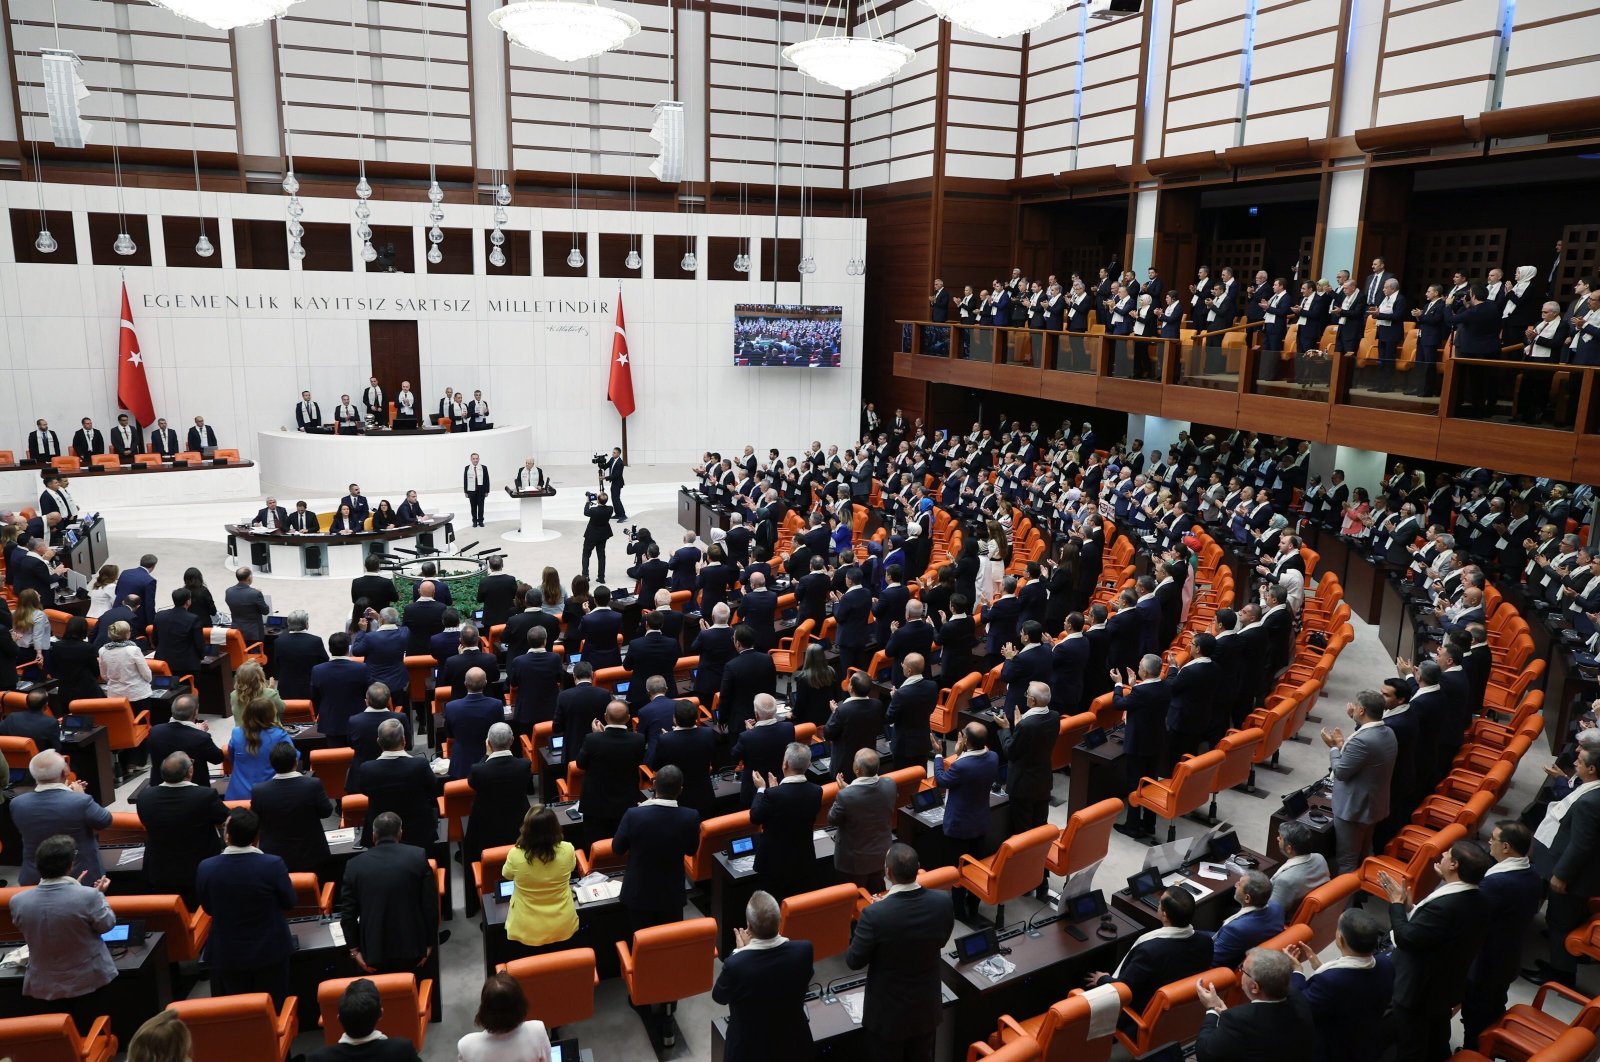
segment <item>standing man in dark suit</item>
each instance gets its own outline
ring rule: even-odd
[[[823,730],[824,737],[832,743],[832,761],[835,771],[843,777],[846,783],[853,779],[854,756],[858,750],[874,748],[883,729],[885,718],[884,706],[872,693],[872,683],[866,672],[856,672],[847,680],[850,696],[835,707]]]
[[[1523,976],[1540,982],[1551,980],[1575,988],[1576,958],[1565,949],[1565,936],[1588,917],[1589,900],[1600,893],[1600,749],[1581,748],[1574,763],[1575,788],[1561,800],[1550,805],[1535,835],[1534,862],[1547,875],[1548,899],[1546,918],[1549,935],[1549,959],[1535,971],[1526,971]]]
[[[1149,654],[1140,659],[1137,682],[1132,671],[1125,671],[1126,682],[1112,671],[1113,707],[1124,712],[1125,725],[1123,740],[1126,792],[1131,795],[1137,788],[1140,778],[1157,775],[1163,759],[1166,740],[1165,727],[1171,696],[1169,684],[1161,679],[1162,663],[1160,657]],[[1153,812],[1129,805],[1126,822],[1115,827],[1117,831],[1136,839],[1154,836],[1155,818]]]
[[[382,683],[373,683],[368,686],[364,696],[365,708],[348,719],[348,744],[355,751],[351,771],[365,762],[377,759],[382,751],[378,731],[382,724],[391,720],[399,722],[402,729],[400,749],[410,749],[413,738],[412,718],[408,712],[391,710],[391,700],[388,687]]]
[[[1290,994],[1294,963],[1284,952],[1257,947],[1249,951],[1242,965],[1240,984],[1247,1005],[1228,1008],[1210,981],[1200,981],[1197,996],[1206,1010],[1196,1044],[1196,1062],[1248,1062],[1282,1053],[1287,1048],[1302,1050],[1315,1044],[1315,1031],[1309,1010],[1300,998]]]
[[[961,854],[982,858],[988,855],[989,804],[990,790],[1000,774],[999,758],[988,746],[988,730],[982,723],[972,722],[963,728],[955,747],[955,755],[949,767],[945,765],[941,737],[929,737],[934,755],[934,781],[939,788],[947,790],[942,829],[958,862]],[[979,900],[966,890],[958,889],[952,893],[956,909],[964,921],[971,923],[978,915]]]
[[[657,735],[649,754],[648,765],[658,773],[669,766],[678,769],[683,780],[679,799],[682,806],[694,811],[701,821],[715,814],[715,797],[711,777],[717,752],[718,736],[713,727],[698,724],[698,709],[694,701],[685,699],[669,702],[674,705],[670,729]]]
[[[783,752],[781,779],[768,774],[757,781],[757,788],[750,812],[750,821],[763,829],[756,842],[755,870],[761,882],[775,897],[786,897],[808,891],[814,876],[816,858],[813,837],[814,823],[821,809],[822,789],[806,777],[812,761],[809,746],[791,742]]]
[[[298,432],[319,431],[322,423],[319,404],[312,400],[310,391],[306,390],[301,392],[301,399],[295,408],[295,416]]]
[[[402,624],[406,631],[406,654],[411,655],[429,655],[430,641],[434,635],[442,632],[444,628],[444,615],[448,606],[435,598],[436,588],[432,580],[424,580],[418,588],[418,597],[405,607]],[[409,690],[409,677],[402,687]]]
[[[132,464],[132,455],[143,452],[143,439],[139,426],[133,423],[127,413],[118,415],[118,422],[111,432],[111,444],[112,450],[123,464]],[[198,446],[190,448],[198,451]]]
[[[372,823],[373,846],[350,860],[343,872],[340,905],[340,924],[353,961],[366,973],[410,973],[422,971],[434,954],[439,941],[439,895],[436,877],[424,849],[402,842],[402,820],[394,812],[382,812]]]
[[[861,911],[844,961],[851,970],[868,969],[862,1025],[872,1041],[872,1058],[889,1062],[932,1062],[936,1036],[943,1012],[939,972],[942,950],[953,929],[955,920],[951,897],[940,891],[927,889],[918,884],[918,857],[909,845],[897,843],[890,848],[883,868],[891,889]]]
[[[1167,683],[1171,698],[1166,718],[1167,746],[1163,776],[1170,777],[1179,758],[1183,755],[1197,753],[1213,729],[1215,700],[1219,679],[1219,670],[1212,656],[1218,641],[1211,635],[1201,631],[1192,637],[1192,656],[1171,675]]]
[[[1347,738],[1340,728],[1321,729],[1320,738],[1330,750],[1330,765],[1333,782],[1331,798],[1337,854],[1337,873],[1347,873],[1355,871],[1370,852],[1374,827],[1388,816],[1393,771],[1398,752],[1396,732],[1383,724],[1385,705],[1382,695],[1372,690],[1362,690],[1345,709],[1355,729]]]
[[[145,748],[151,763],[160,764],[173,752],[182,751],[190,757],[193,770],[192,780],[199,786],[209,787],[211,783],[210,764],[224,764],[223,751],[210,735],[208,723],[197,721],[198,701],[194,694],[183,694],[171,701],[169,722],[152,725],[146,739]]]
[[[280,742],[272,748],[268,758],[275,772],[273,777],[256,783],[251,791],[250,808],[260,819],[260,846],[263,851],[282,858],[290,872],[312,872],[323,878],[330,852],[321,821],[334,813],[334,807],[320,778],[298,772],[298,752],[290,742]]]
[[[1086,622],[1082,612],[1073,611],[1065,617],[1063,636],[1056,640],[1051,650],[1051,671],[1049,684],[1052,694],[1052,702],[1059,712],[1077,712],[1082,698],[1086,676],[1089,672],[1091,644],[1085,633]]]
[[[1339,958],[1324,964],[1310,947],[1300,942],[1286,949],[1290,958],[1310,971],[1292,975],[1292,988],[1307,1004],[1316,1033],[1312,1053],[1313,1062],[1340,1062],[1347,1059],[1380,1057],[1387,1033],[1371,1018],[1386,1011],[1393,994],[1394,968],[1389,956],[1375,954],[1387,935],[1378,920],[1370,913],[1351,906],[1338,919],[1335,940]]]
[[[585,774],[579,809],[584,821],[586,837],[591,841],[613,837],[625,811],[639,803],[638,770],[645,762],[647,742],[646,736],[631,730],[627,706],[623,701],[613,700],[606,706],[603,725],[597,721],[578,754],[577,764]]]
[[[844,674],[854,667],[864,667],[867,663],[866,649],[869,639],[872,598],[870,590],[863,584],[863,574],[860,568],[852,565],[844,570],[845,589],[835,600],[833,616],[836,624],[836,642],[839,653],[838,671]]]
[[[473,807],[462,842],[463,858],[468,864],[480,858],[485,849],[514,843],[527,812],[529,794],[534,791],[536,776],[528,761],[516,755],[512,747],[516,736],[508,724],[500,722],[489,728],[485,746],[485,757],[472,767],[468,777],[473,793]]]
[[[1417,327],[1416,365],[1419,376],[1414,394],[1425,397],[1435,396],[1438,392],[1438,383],[1435,370],[1448,332],[1448,310],[1440,285],[1429,285],[1426,291],[1424,306],[1410,310]]]
[[[94,427],[91,418],[86,417],[81,420],[81,428],[73,435],[72,450],[86,467],[90,463],[92,456],[105,453],[106,449],[103,433]]]
[[[181,586],[171,592],[173,607],[156,614],[153,622],[156,645],[154,656],[168,665],[173,675],[198,674],[201,669],[204,648],[203,629],[206,622],[188,610],[192,593],[185,587]]]
[[[139,819],[146,832],[144,880],[153,892],[179,894],[192,909],[195,905],[195,874],[202,861],[221,852],[218,828],[229,815],[216,789],[193,782],[194,764],[184,752],[172,752],[159,764],[160,784],[143,788],[135,802]]]
[[[1009,642],[999,648],[1003,661],[1001,676],[1006,685],[1004,710],[1011,712],[1022,709],[1030,683],[1049,684],[1052,662],[1049,650],[1043,643],[1043,625],[1036,620],[1030,620],[1022,624],[1020,631],[1021,649]]]
[[[1086,987],[1092,988],[1119,982],[1128,988],[1130,995],[1126,1008],[1136,1013],[1143,1011],[1156,991],[1175,980],[1197,975],[1212,967],[1212,944],[1209,935],[1195,931],[1193,927],[1195,900],[1190,893],[1177,885],[1163,891],[1157,903],[1158,929],[1138,936],[1113,972],[1095,971],[1086,976]]]
[[[563,763],[575,762],[582,747],[593,730],[594,724],[602,720],[607,706],[611,700],[611,692],[593,685],[594,666],[586,659],[573,666],[573,686],[561,691],[556,700],[554,726],[555,733],[563,738]],[[513,671],[513,685],[518,681]]]
[[[168,460],[181,449],[179,438],[176,431],[169,427],[165,418],[159,418],[147,437],[147,452],[161,455],[164,460]]]
[[[1044,681],[1033,681],[1028,684],[1025,699],[1026,709],[1018,716],[1015,709],[1003,709],[994,715],[1000,749],[1007,764],[1006,790],[1008,794],[1008,833],[1015,835],[1045,824],[1048,818],[1049,804],[1054,777],[1051,766],[1055,743],[1060,730],[1060,714],[1051,708],[1051,689]],[[1048,880],[1042,881],[1034,894],[1043,900]]]
[[[653,611],[645,619],[645,634],[628,642],[625,664],[631,673],[627,698],[630,708],[636,711],[646,703],[646,684],[652,676],[662,677],[670,691],[675,683],[675,671],[679,656],[679,644],[665,636],[661,631],[663,618],[659,612]]]
[[[1441,854],[1435,866],[1440,882],[1427,896],[1412,904],[1409,887],[1391,879],[1386,872],[1379,872],[1378,882],[1388,898],[1394,950],[1395,978],[1393,1013],[1397,1034],[1396,1059],[1437,1062],[1449,1057],[1452,1010],[1461,1003],[1468,970],[1484,938],[1486,906],[1478,887],[1493,860],[1473,841],[1462,840]]]
[[[115,587],[114,597],[117,602],[123,602],[131,594],[137,595],[142,603],[132,627],[135,637],[143,637],[146,626],[153,623],[156,611],[155,598],[157,583],[153,572],[158,562],[156,555],[147,553],[141,556],[139,567],[122,570]]]
[[[612,840],[612,851],[628,860],[619,901],[627,911],[630,931],[680,921],[686,900],[684,860],[698,848],[700,816],[691,808],[679,806],[685,778],[677,766],[667,765],[657,771],[654,781],[655,796],[624,812]]]
[[[1137,668],[1141,655],[1140,649],[1142,629],[1137,607],[1137,596],[1132,589],[1121,592],[1117,601],[1117,609],[1105,622],[1107,644],[1106,663],[1110,670],[1121,673]]]
[[[369,802],[361,842],[369,849],[372,845],[372,828],[375,817],[386,811],[396,812],[402,820],[406,842],[426,849],[434,843],[436,836],[438,786],[426,760],[408,754],[405,725],[397,718],[382,719],[377,728],[377,741],[381,751],[376,759],[358,763],[350,770],[346,785],[347,792],[367,795]]]
[[[247,565],[236,570],[236,583],[228,588],[225,594],[225,601],[229,610],[232,624],[242,634],[247,645],[263,641],[264,635],[263,618],[271,613],[264,594],[253,586],[253,572]]]
[[[1465,1049],[1477,1050],[1479,1034],[1505,1013],[1509,987],[1517,977],[1522,946],[1542,900],[1543,883],[1528,859],[1534,839],[1526,824],[1513,818],[1495,822],[1489,841],[1489,854],[1495,861],[1478,886],[1486,911],[1484,941],[1468,972],[1461,1009]]]
[[[365,606],[377,610],[394,605],[398,599],[392,579],[379,574],[384,559],[376,553],[368,556],[364,564],[366,574],[358,577],[351,582],[350,599],[353,606],[365,601]]]
[[[811,1057],[812,1038],[804,1004],[814,969],[812,942],[804,940],[789,940],[779,936],[780,906],[771,894],[757,890],[745,907],[746,927],[735,930],[736,950],[726,958],[712,993],[713,1001],[729,1006],[728,1029],[723,1057],[726,1062],[798,1062]]]
[[[622,499],[622,489],[625,485],[624,478],[625,464],[620,447],[614,447],[609,460],[604,469],[605,477],[610,489],[611,498],[614,505],[616,522],[622,523],[628,519]],[[599,578],[603,579],[603,558],[601,562],[602,572]],[[606,501],[603,493],[601,499],[602,504]]]
[[[488,469],[480,463],[480,454],[471,453],[468,465],[463,468],[463,490],[468,500],[471,517],[471,527],[484,527],[484,504],[490,488],[490,479]]]
[[[719,708],[720,720],[736,738],[748,724],[752,716],[756,696],[763,693],[771,695],[776,693],[776,670],[770,655],[754,650],[755,634],[748,625],[741,624],[734,631],[733,637],[736,653],[724,666],[721,684]]]
[[[777,705],[772,693],[765,692],[754,695],[752,706],[753,720],[739,734],[733,745],[730,755],[733,761],[744,765],[741,783],[741,805],[747,808],[753,804],[757,787],[765,778],[781,772],[784,749],[794,742],[795,728],[792,722],[776,719]]]
[[[187,448],[193,452],[202,452],[216,449],[218,444],[215,432],[210,426],[205,424],[203,416],[195,416],[193,426],[187,431]]]
[[[369,499],[362,493],[361,489],[357,483],[349,483],[348,488],[348,494],[340,499],[340,506],[346,506],[350,508],[353,521],[357,527],[363,527],[371,512]],[[403,524],[415,521],[408,521],[402,513],[399,520]]]
[[[489,558],[488,565],[489,574],[479,582],[477,596],[484,613],[482,624],[484,630],[506,623],[514,611],[517,579],[504,571],[505,557],[496,555]]]
[[[315,668],[329,659],[325,645],[320,637],[308,631],[309,617],[305,610],[295,609],[286,616],[287,631],[276,639],[273,655],[273,664],[278,682],[277,689],[283,700],[312,698],[312,676]]]
[[[518,733],[529,734],[538,723],[558,719],[565,675],[561,658],[547,649],[544,627],[534,627],[527,632],[528,650],[510,661],[506,670],[515,710],[514,720]],[[610,697],[600,690],[601,695],[588,717],[582,720],[576,743],[568,736],[569,755],[576,755],[576,746],[589,731],[589,724],[597,718]],[[581,660],[574,668],[588,667],[591,680],[593,665]],[[592,692],[593,686],[583,687]]]
[[[934,292],[929,298],[929,320],[936,323],[942,323],[947,322],[950,297],[942,279],[935,279],[934,284]]]
[[[890,750],[895,768],[920,766],[926,762],[929,742],[929,721],[937,705],[939,690],[937,683],[924,675],[925,659],[921,654],[911,653],[904,658],[901,665],[904,677],[891,694],[884,718],[890,733]]]
[[[489,729],[497,723],[503,722],[506,706],[503,699],[484,694],[488,679],[482,667],[471,667],[464,676],[465,696],[448,702],[445,707],[445,729],[452,742],[449,775],[451,779],[466,778],[473,766],[483,758]]]
[[[657,591],[666,587],[671,576],[671,567],[667,562],[660,559],[661,548],[659,543],[652,541],[646,548],[645,559],[627,569],[627,577],[637,580],[636,590],[641,600],[653,602]]]
[[[364,710],[368,682],[365,664],[349,659],[350,637],[342,631],[335,631],[328,639],[329,660],[312,666],[309,695],[318,718],[318,727],[335,747],[346,743],[350,717]]]
[[[728,625],[729,609],[726,603],[720,602],[713,607],[711,618],[701,618],[700,628],[689,647],[689,655],[699,657],[700,662],[695,672],[694,693],[702,704],[708,704],[720,689],[725,664],[734,657],[735,649],[733,631]]]
[[[747,589],[739,606],[741,622],[751,628],[756,637],[755,648],[765,653],[775,647],[776,640],[774,625],[777,610],[778,594],[767,588],[765,576],[759,572],[752,572],[749,577]]]
[[[612,509],[607,503],[607,495],[603,491],[589,497],[582,511],[588,522],[584,531],[581,564],[582,574],[587,578],[590,573],[590,557],[597,554],[597,581],[605,582],[606,544],[614,533],[609,525],[612,515]]]
[[[39,464],[49,464],[50,458],[63,455],[58,433],[50,429],[46,420],[42,418],[36,421],[36,429],[29,434],[27,449],[29,460]]]
[[[1497,302],[1489,301],[1487,288],[1473,283],[1468,299],[1467,308],[1454,317],[1455,340],[1454,353],[1461,358],[1496,360],[1500,357],[1501,310]],[[1468,369],[1467,392],[1479,416],[1486,415],[1498,402],[1495,390],[1494,370],[1474,366]]]
[[[225,827],[226,849],[201,863],[196,874],[196,898],[213,920],[204,955],[211,970],[212,992],[218,996],[255,992],[271,993],[275,1006],[281,1006],[289,991],[289,960],[295,945],[285,916],[297,903],[284,861],[257,849],[259,818],[246,807],[232,810]]]

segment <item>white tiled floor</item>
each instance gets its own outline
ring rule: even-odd
[[[200,567],[218,600],[234,577],[224,566],[221,524],[239,517],[234,508],[196,499],[194,505],[153,514],[108,514],[113,561],[126,566],[148,551],[161,557],[156,574],[164,590],[177,585],[186,566]],[[499,535],[516,527],[509,514],[481,529],[462,528],[458,543],[501,544],[507,552],[507,570],[525,580],[536,581],[545,565],[554,565],[566,581],[579,569],[582,492],[592,483],[590,467],[548,469],[563,492],[546,510],[547,525],[563,533],[561,539],[535,544],[501,542]],[[1327,770],[1326,750],[1316,738],[1314,722],[1304,732],[1312,742],[1284,744],[1280,770],[1258,772],[1259,794],[1221,793],[1218,808],[1249,846],[1264,847],[1269,818],[1283,792],[1309,784]],[[481,946],[476,926],[457,909],[452,938],[442,949],[445,1008],[443,1024],[432,1026],[424,1057],[431,1062],[453,1061],[455,1039],[471,1029],[481,977]],[[596,1017],[564,1030],[595,1050],[597,1059],[648,1059],[652,1052],[640,1021],[630,1009],[621,981],[606,981],[597,989]],[[1355,619],[1357,635],[1332,672],[1326,695],[1316,712],[1325,726],[1346,724],[1343,707],[1356,691],[1373,686],[1394,672],[1392,662],[1377,641],[1376,630]],[[679,540],[674,493],[687,472],[675,467],[649,466],[630,469],[624,495],[632,522],[651,529],[666,550]],[[347,583],[309,580],[260,580],[279,612],[299,607],[310,611],[312,629],[324,636],[340,628],[349,605]],[[711,1018],[722,1011],[703,995],[682,1003],[677,1021],[684,1034],[675,1057],[709,1059]],[[1139,869],[1146,847],[1115,834],[1096,884],[1109,890]],[[1513,813],[1531,799],[1548,758],[1541,742],[1519,771],[1503,807]],[[623,538],[612,539],[608,570],[614,582],[625,582]],[[464,498],[424,498],[425,505],[465,512]],[[819,980],[844,972],[840,958],[819,964]],[[320,1043],[320,1031],[302,1032],[296,1050],[308,1051]],[[1007,906],[1011,917],[1031,915],[1033,900]],[[1512,989],[1514,1002],[1531,999],[1532,988],[1520,981]],[[1051,821],[1063,826],[1068,811],[1065,804],[1052,810]],[[1179,822],[1180,837],[1200,830],[1196,823]],[[220,741],[230,721],[212,725]],[[1057,778],[1058,795],[1065,798],[1067,779]],[[1591,977],[1586,966],[1579,973],[1586,983]],[[1542,936],[1529,943],[1542,949]],[[1061,995],[1077,985],[1062,984]]]

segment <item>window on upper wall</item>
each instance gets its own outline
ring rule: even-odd
[[[416,273],[413,240],[413,230],[407,226],[371,226],[372,234],[371,242],[379,257],[371,263],[364,263],[366,272],[387,272]]]
[[[287,229],[285,221],[273,220],[233,219],[232,224],[236,267],[243,269],[287,270],[289,266]]]
[[[586,234],[581,232],[575,234],[567,231],[541,233],[543,275],[547,277],[579,277],[588,275],[591,264],[588,260]],[[568,266],[566,259],[575,245],[585,256],[584,265],[577,267]]]
[[[705,267],[708,279],[716,281],[740,281],[748,279],[748,273],[742,273],[734,269],[734,262],[738,255],[748,253],[750,241],[739,237],[710,236],[707,240],[707,246]]]
[[[302,269],[307,271],[351,272],[353,259],[351,241],[352,235],[350,225],[342,223],[303,223],[304,232],[300,241],[306,253],[301,263]]]
[[[528,230],[500,229],[505,241],[500,247],[506,259],[505,266],[496,266],[487,258],[494,246],[491,240],[491,230],[483,230],[482,237],[485,249],[485,270],[489,277],[510,276],[524,277],[532,275],[533,258],[531,234]]]
[[[798,268],[801,257],[801,241],[797,239],[778,239],[775,253],[772,238],[764,238],[761,242],[761,281],[770,282],[774,280],[798,282],[801,278]]]
[[[474,248],[472,242],[473,230],[469,229],[441,228],[445,240],[440,244],[441,258],[439,263],[425,262],[426,273],[433,275],[471,275],[474,271]]]
[[[698,258],[702,252],[698,237],[679,235],[655,235],[654,240],[654,280],[682,280],[691,281],[696,279],[698,270],[685,270],[682,266],[682,259],[689,250],[694,250]]]
[[[218,224],[215,218],[205,218],[204,231],[213,248],[213,253],[205,258],[196,253],[195,247],[201,232],[201,219],[189,216],[163,216],[162,223],[166,265],[190,268],[222,268],[222,256],[218,244],[220,240]]]
[[[67,211],[47,211],[42,225],[39,211],[30,209],[11,209],[10,220],[15,259],[18,263],[39,264],[75,264],[77,260],[73,215]],[[48,254],[38,251],[35,246],[41,227],[47,227],[57,244],[56,250]]]
[[[642,236],[620,233],[599,233],[598,238],[599,271],[597,275],[603,278],[615,278],[630,279],[642,277],[642,262],[640,269],[630,269],[625,262],[632,248],[638,247],[642,256]]]
[[[144,215],[107,213],[88,213],[91,260],[95,265],[127,266],[150,266],[151,260],[148,220]],[[125,218],[126,233],[136,244],[135,254],[125,256],[116,253],[113,246],[122,230]]]

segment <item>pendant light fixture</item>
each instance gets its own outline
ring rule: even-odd
[[[571,170],[571,198],[572,246],[565,263],[574,270],[584,268],[585,258],[580,248],[580,239],[578,227],[578,194],[576,122],[569,120],[569,151]],[[568,98],[571,105],[571,113],[575,113],[577,107],[576,96]]]
[[[192,87],[187,45],[188,41],[187,34],[183,34],[181,44],[183,55],[185,85],[186,111],[189,117],[189,129],[191,137],[191,151],[197,200],[197,209],[199,228],[199,236],[194,248],[196,256],[203,259],[212,257],[215,252],[215,248],[206,233],[202,190],[198,162],[197,138],[194,125],[192,95]]]
[[[847,92],[857,91],[892,77],[915,56],[913,49],[885,39],[874,2],[866,0],[867,4],[861,24],[868,34],[864,36],[852,36],[848,22],[849,10],[840,3],[830,2],[819,21],[817,35],[784,48],[782,54],[808,77]],[[833,32],[823,32],[831,12],[838,25]],[[991,0],[973,0],[985,4]],[[1058,0],[1040,0],[1053,3]]]
[[[231,31],[239,28],[256,26],[282,17],[297,0],[151,0],[154,4],[190,21],[200,23],[221,31]]]
[[[352,40],[352,81],[356,114],[358,178],[355,188],[356,202],[353,213],[357,220],[356,235],[362,242],[359,254],[363,262],[369,264],[377,260],[377,252],[372,243],[372,232],[369,222],[371,211],[369,200],[373,192],[365,173],[365,148],[363,108],[361,96],[360,55],[359,43],[361,35],[353,12],[351,22]]]
[[[44,198],[44,185],[37,139],[30,135],[29,140],[32,158],[33,172],[38,201],[39,229],[34,242],[34,249],[41,254],[53,254],[58,248],[58,243],[49,230]],[[29,113],[33,110],[31,98],[31,85],[27,85],[25,93],[25,100]]]
[[[511,201],[511,194],[503,172],[495,171],[498,178],[498,185],[494,194],[495,206],[493,215],[494,227],[490,234],[491,250],[488,256],[490,264],[497,268],[503,267],[507,261],[503,248],[505,237],[502,228],[508,221],[507,207]]]
[[[295,174],[291,124],[289,118],[287,95],[283,90],[283,82],[281,73],[278,80],[281,109],[281,116],[286,158],[286,174],[281,185],[288,198],[286,209],[288,220],[286,228],[289,239],[288,256],[295,261],[302,261],[306,255],[302,240],[304,228],[300,220],[305,212],[298,195],[300,184]],[[282,72],[287,69],[283,56],[283,43],[281,35],[276,35],[278,68]]]
[[[599,5],[595,0],[517,0],[489,13],[489,22],[504,32],[512,44],[565,63],[589,59],[617,48],[641,29],[640,22],[625,13]]]
[[[422,0],[421,8],[422,16],[423,50],[426,114],[430,183],[427,195],[430,204],[429,217],[431,224],[428,234],[429,248],[426,256],[429,263],[436,265],[442,262],[443,255],[441,246],[444,236],[441,226],[444,216],[442,205],[444,196],[436,176],[435,147],[432,129],[431,54],[428,0]]]

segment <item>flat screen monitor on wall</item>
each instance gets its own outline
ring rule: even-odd
[[[837,306],[798,306],[739,304],[735,306],[734,337],[734,365],[743,367],[839,368],[842,337],[842,308]]]

